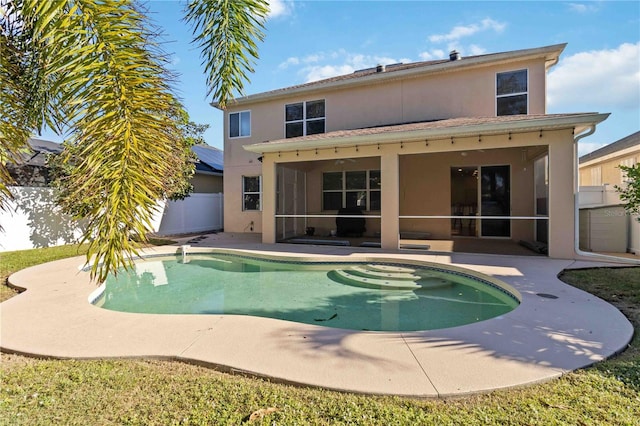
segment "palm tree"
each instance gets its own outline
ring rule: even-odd
[[[157,200],[168,196],[181,178],[179,173],[188,157],[178,120],[182,108],[170,86],[173,77],[167,70],[167,57],[155,41],[155,29],[140,6],[131,0],[0,0],[0,208],[6,208],[11,180],[5,165],[27,146],[27,139],[33,132],[38,133],[46,126],[67,137],[63,157],[68,172],[62,182],[62,206],[86,224],[84,238],[90,244],[87,259],[91,266],[91,276],[101,282],[119,267],[127,267],[140,246],[131,237],[137,235],[144,241]],[[223,107],[235,93],[240,93],[257,54],[257,43],[263,39],[264,20],[268,11],[266,0],[194,0],[187,4],[186,19],[194,29],[194,38],[201,48],[209,91]]]

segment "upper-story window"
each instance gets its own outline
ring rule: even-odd
[[[290,138],[321,133],[325,133],[325,100],[316,100],[289,104],[285,105],[285,137]]]
[[[247,137],[251,135],[251,115],[250,111],[241,111],[243,112],[231,113],[229,115],[229,138],[243,137]]]
[[[496,84],[496,93],[497,99],[496,106],[497,116],[527,114],[528,112],[528,74],[526,69],[521,70],[497,73]]]

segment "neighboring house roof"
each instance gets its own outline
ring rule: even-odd
[[[49,172],[49,168],[46,162],[48,154],[59,154],[63,149],[61,144],[49,141],[33,138],[29,138],[27,142],[29,146],[24,151],[20,152],[14,163],[7,164],[10,175],[14,179],[14,184],[18,186],[35,187],[40,187],[49,186],[51,179]]]
[[[318,81],[302,84],[237,98],[229,102],[228,106],[240,105],[313,92],[339,88],[347,86],[352,87],[385,81],[415,77],[435,73],[450,72],[456,70],[481,66],[489,64],[505,63],[538,58],[544,58],[547,63],[547,68],[556,63],[566,44],[558,44],[544,47],[481,55],[464,57],[458,60],[441,60],[420,62],[404,64],[394,64],[381,67],[375,67],[357,71],[349,74],[334,77]],[[218,103],[211,103],[214,107],[219,108]]]
[[[196,154],[198,160],[196,163],[196,171],[208,173],[222,173],[224,169],[224,155],[222,150],[208,145],[194,145],[191,150]]]
[[[40,139],[28,138],[29,151],[23,152],[18,160],[17,165],[24,166],[22,165],[45,167],[46,165],[46,158],[47,154],[57,154],[61,153],[63,148],[60,143]]]
[[[580,157],[579,162],[581,164],[588,162],[607,156],[611,155],[636,146],[640,147],[640,130],[619,140]]]
[[[604,121],[610,114],[590,113],[571,113],[569,114],[519,115],[484,117],[457,118],[433,121],[428,121],[336,131],[305,136],[263,142],[244,146],[246,150],[257,153],[273,152],[297,149],[309,149],[327,147],[371,144],[403,141],[407,142],[421,140],[454,137],[462,137],[488,135],[511,132],[516,133],[567,128],[575,128],[577,135],[590,126]]]

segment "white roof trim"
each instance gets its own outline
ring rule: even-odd
[[[243,146],[245,150],[256,153],[280,152],[301,149],[309,149],[359,145],[366,145],[390,143],[394,143],[399,141],[408,142],[420,140],[453,137],[466,137],[470,136],[502,134],[510,132],[514,133],[530,131],[547,130],[576,127],[576,134],[580,133],[588,127],[599,123],[605,120],[610,114],[590,113],[558,117],[547,117],[536,119],[525,119],[518,121],[510,121],[457,126],[440,128],[382,132],[373,134],[337,136],[331,137],[329,132],[328,137],[317,139],[285,139],[248,145]]]

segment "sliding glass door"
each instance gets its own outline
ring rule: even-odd
[[[511,205],[510,194],[510,166],[506,165],[498,166],[484,166],[480,167],[480,199],[480,212],[481,216],[510,216]],[[511,237],[510,219],[483,219],[481,222],[481,236],[486,237]]]

